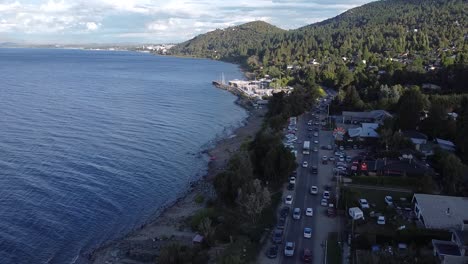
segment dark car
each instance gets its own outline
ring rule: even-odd
[[[287,187],[287,189],[292,191],[293,189],[294,191],[295,185],[296,184],[291,183],[289,183]]]
[[[336,217],[336,209],[333,207],[329,207],[327,210],[327,216],[330,217]]]
[[[281,244],[283,241],[283,230],[279,229],[276,229],[273,233],[272,238],[272,242],[275,244]]]
[[[272,259],[277,257],[278,253],[278,247],[277,245],[274,245],[270,246],[266,252],[266,255],[267,257]]]
[[[310,134],[308,134],[307,137],[310,138],[313,136]]]
[[[283,229],[285,228],[286,218],[284,217],[280,217],[277,224],[277,228],[279,229]]]
[[[312,166],[311,171],[313,174],[317,174],[318,173],[318,169],[317,166]]]
[[[307,249],[304,249],[302,256],[302,260],[306,263],[311,263],[312,261],[312,255],[311,250],[310,250],[306,248]]]
[[[280,212],[280,214],[282,217],[286,217],[288,216],[290,211],[290,207],[285,206],[285,207],[282,208]]]

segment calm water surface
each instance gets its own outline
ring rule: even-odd
[[[84,261],[79,255],[103,242],[121,235],[141,224],[156,213],[158,208],[172,202],[185,191],[191,181],[198,179],[206,171],[207,161],[200,153],[221,136],[226,135],[232,128],[240,125],[247,116],[246,112],[234,104],[235,96],[211,87],[211,80],[220,78],[222,71],[228,79],[242,78],[242,74],[235,65],[206,60],[185,59],[127,52],[31,49],[0,49],[0,263],[80,263]]]

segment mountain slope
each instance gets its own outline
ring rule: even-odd
[[[177,45],[171,49],[171,54],[176,55],[180,55],[211,58],[216,59],[240,61],[247,56],[257,52],[257,48],[261,47],[261,42],[265,39],[274,35],[282,33],[286,31],[262,21],[255,21],[252,22],[224,29],[218,29],[198,36],[192,39]]]

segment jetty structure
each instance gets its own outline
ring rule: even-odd
[[[269,97],[278,92],[284,92],[289,93],[294,89],[288,86],[286,87],[275,87],[272,83],[274,80],[268,78],[264,78],[257,80],[249,80],[251,81],[243,80],[231,80],[226,84],[224,79],[224,75],[223,73],[221,81],[213,81],[212,83],[215,87],[229,91],[237,95],[241,95],[246,97],[250,99],[259,100]]]

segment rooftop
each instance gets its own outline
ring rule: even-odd
[[[437,240],[433,240],[432,243],[434,247],[440,255],[446,255],[457,256],[461,256],[461,252],[457,244],[453,243],[453,242]]]
[[[459,197],[438,195],[420,194],[414,194],[414,198],[419,208],[424,219],[425,228],[444,229],[449,229],[451,228],[460,229],[464,220],[468,219],[468,197]]]
[[[393,117],[391,114],[384,110],[372,110],[374,111],[362,112],[357,112],[343,111],[342,113],[343,117],[353,118],[362,119],[369,119],[382,120],[388,117]]]
[[[407,131],[402,131],[402,134],[404,137],[417,139],[428,140],[428,137],[424,134],[414,130],[405,130]]]

